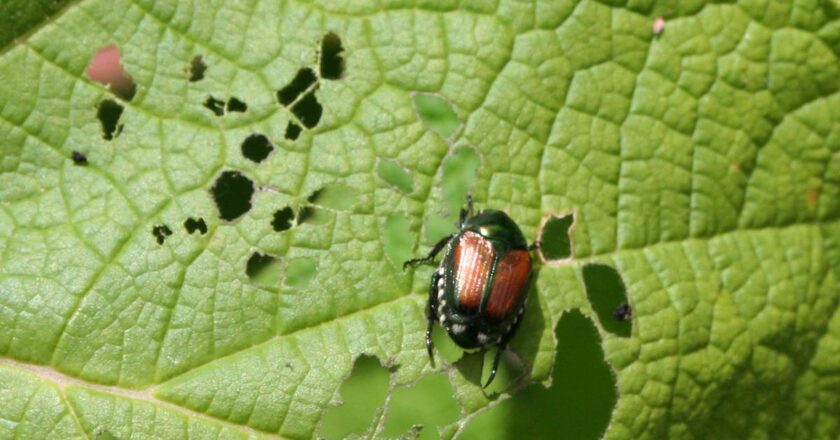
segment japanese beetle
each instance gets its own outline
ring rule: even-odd
[[[430,360],[434,366],[433,345],[431,334],[434,322],[438,321],[458,346],[467,349],[484,349],[495,345],[497,349],[490,375],[484,387],[488,386],[495,377],[501,354],[519,327],[523,313],[532,272],[532,259],[529,251],[539,244],[529,247],[518,225],[504,212],[497,210],[484,210],[473,216],[472,198],[468,196],[467,206],[460,211],[459,231],[440,240],[427,256],[406,261],[403,268],[432,261],[441,251],[445,251],[438,268],[431,277],[426,314],[428,323],[425,340]]]

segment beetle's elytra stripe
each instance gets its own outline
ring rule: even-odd
[[[531,270],[531,257],[527,250],[514,249],[509,251],[498,261],[491,291],[486,309],[487,314],[492,318],[500,319],[512,312],[514,306],[520,295],[522,295]]]
[[[463,309],[477,309],[480,305],[482,296],[487,282],[487,275],[492,268],[494,257],[494,252],[491,242],[480,235],[471,231],[465,231],[454,250],[453,263],[458,298],[460,305]]]

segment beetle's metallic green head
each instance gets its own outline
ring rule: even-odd
[[[491,240],[497,244],[502,243],[507,244],[510,249],[527,249],[527,243],[522,232],[518,226],[505,212],[497,210],[484,210],[468,220],[462,229],[474,231]]]

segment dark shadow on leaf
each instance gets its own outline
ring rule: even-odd
[[[246,265],[246,274],[252,282],[261,285],[272,287],[277,285],[281,276],[281,268],[278,260],[273,256],[254,252],[249,258]]]
[[[617,400],[615,379],[604,359],[599,336],[592,322],[575,309],[564,313],[555,331],[558,343],[552,376],[552,386],[547,389],[540,384],[533,384],[515,394],[512,399],[505,401],[472,419],[458,438],[466,440],[482,440],[491,436],[498,439],[543,438],[564,438],[586,440],[600,438],[608,425],[614,407]]]
[[[189,82],[195,82],[203,79],[207,66],[203,60],[202,55],[198,55],[193,58],[190,64],[190,75]]]

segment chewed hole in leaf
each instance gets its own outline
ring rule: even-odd
[[[202,80],[204,76],[207,66],[203,60],[202,55],[196,55],[192,60],[190,64],[190,76],[189,81],[194,82]]]
[[[307,258],[297,258],[288,260],[285,283],[288,287],[301,288],[309,284],[316,274],[317,270],[317,266],[314,260]]]
[[[315,205],[336,210],[348,210],[354,206],[358,201],[359,194],[356,189],[340,184],[329,184],[313,192],[306,200]]]
[[[124,109],[124,107],[115,101],[110,99],[107,99],[100,102],[97,109],[97,117],[100,121],[103,131],[103,139],[110,140],[119,135],[122,130],[122,126],[119,121]]]
[[[323,38],[321,43],[320,60],[320,75],[322,78],[334,80],[340,79],[344,71],[344,58],[340,55],[343,50],[341,39],[334,32],[329,32]]]
[[[440,325],[434,325],[432,329],[432,338],[436,362],[440,362],[440,359],[450,364],[457,364],[464,356],[466,351],[455,343],[453,339],[448,334]]]
[[[247,111],[247,104],[235,97],[231,97],[228,101],[226,107],[228,112],[243,112]]]
[[[311,68],[302,68],[297,73],[293,80],[289,84],[279,91],[277,93],[277,98],[279,103],[285,106],[292,104],[299,96],[317,81],[316,73]]]
[[[432,213],[427,217],[425,227],[426,229],[425,244],[431,246],[445,236],[449,235],[457,231],[456,222],[450,217],[452,216],[445,217]]]
[[[414,237],[410,230],[409,223],[405,215],[401,213],[395,213],[388,216],[385,223],[382,237],[384,250],[389,261],[394,268],[401,269],[404,262],[412,257],[412,248],[414,244]]]
[[[287,230],[291,228],[293,224],[294,216],[294,212],[292,208],[287,206],[285,208],[278,210],[273,214],[272,227],[274,231],[279,232]]]
[[[545,260],[561,260],[570,258],[572,255],[571,235],[574,218],[573,213],[559,216],[552,215],[545,223],[540,234],[540,250]]]
[[[666,22],[664,18],[660,16],[656,18],[652,24],[652,31],[654,35],[658,37],[662,34],[665,29]]]
[[[184,226],[188,233],[191,234],[197,231],[202,235],[207,233],[208,228],[203,218],[196,219],[191,217],[184,221]]]
[[[251,199],[254,193],[254,186],[252,181],[240,173],[235,171],[224,171],[216,180],[211,190],[212,195],[220,214],[220,217],[224,220],[231,221],[246,213],[251,207]]]
[[[246,265],[246,274],[252,282],[266,286],[276,286],[280,280],[281,274],[281,266],[278,260],[274,256],[254,252],[249,258]]]
[[[171,229],[166,225],[157,225],[153,227],[152,232],[158,244],[161,245],[163,244],[168,236],[172,235]]]
[[[387,160],[381,160],[377,167],[377,175],[384,181],[395,187],[397,189],[405,193],[411,193],[413,189],[413,179],[410,173],[394,162]]]
[[[71,158],[76,165],[87,165],[87,156],[84,154],[78,151],[72,151],[71,154]]]
[[[454,392],[445,374],[432,374],[424,377],[413,386],[395,388],[387,412],[387,417],[382,436],[389,438],[398,438],[409,432],[416,425],[422,425],[423,429],[420,433],[419,439],[438,439],[438,429],[456,421],[459,417],[459,407],[453,396]]]
[[[136,86],[133,80],[124,70],[121,63],[121,56],[118,48],[114,45],[109,45],[100,49],[93,57],[86,71],[87,76],[92,80],[106,85],[117,97],[126,101],[130,101],[134,96],[136,92]]]
[[[286,128],[285,134],[285,138],[289,140],[296,140],[299,136],[302,130],[302,128],[297,124],[295,122],[289,121]]]
[[[632,312],[626,297],[626,288],[618,272],[612,267],[601,264],[587,264],[582,270],[588,300],[595,311],[602,326],[605,330],[619,336],[626,337],[630,335],[632,328]],[[626,305],[626,310],[622,311],[622,305]]]
[[[268,155],[272,152],[274,147],[266,136],[262,134],[252,134],[244,140],[241,146],[241,149],[243,156],[257,163],[261,162],[268,157]]]
[[[361,436],[372,424],[375,413],[384,403],[388,391],[389,379],[388,370],[382,366],[376,357],[363,355],[357,358],[351,374],[341,387],[340,394],[343,404],[327,409],[322,418],[320,431],[318,437],[331,440],[344,439],[354,435]]]
[[[466,196],[472,187],[480,161],[478,155],[472,147],[460,147],[447,159],[443,166],[443,191],[445,200],[449,208],[452,218],[455,219],[460,209],[465,204]]]
[[[307,93],[291,107],[292,112],[304,126],[310,129],[314,128],[319,122],[321,118],[323,110],[321,105],[317,100],[313,91]]]
[[[446,215],[442,216],[435,213],[430,214],[426,223],[426,245],[432,245],[443,237],[457,231],[456,225],[460,209],[464,206],[466,198],[473,185],[480,162],[480,158],[473,148],[466,146],[458,147],[445,161],[443,167],[442,189]]]
[[[301,224],[306,223],[312,220],[316,216],[316,211],[315,207],[307,205],[299,207],[295,221],[296,224]]]
[[[414,95],[414,104],[418,114],[423,122],[432,130],[444,138],[448,138],[457,129],[460,124],[459,118],[456,113],[448,102],[442,98],[436,95],[418,93]]]
[[[512,399],[503,402],[491,409],[480,413],[469,422],[458,439],[476,440],[486,438],[486,432],[494,432],[497,438],[556,438],[558,433],[563,433],[563,438],[582,439],[599,439],[605,431],[617,399],[615,379],[605,361],[597,331],[591,321],[577,310],[564,313],[558,324],[555,332],[558,343],[552,376],[552,386],[547,389],[540,384],[533,384],[513,395]]]
[[[208,96],[207,100],[205,101],[203,105],[210,110],[217,116],[223,116],[225,111],[225,102],[221,100],[217,99],[212,96]]]
[[[430,245],[436,242],[441,238],[455,231],[459,211],[465,205],[466,196],[471,190],[480,162],[479,156],[473,148],[464,146],[458,148],[446,160],[443,165],[443,177],[442,188],[446,217],[435,214],[429,216],[426,227],[426,244]]]

